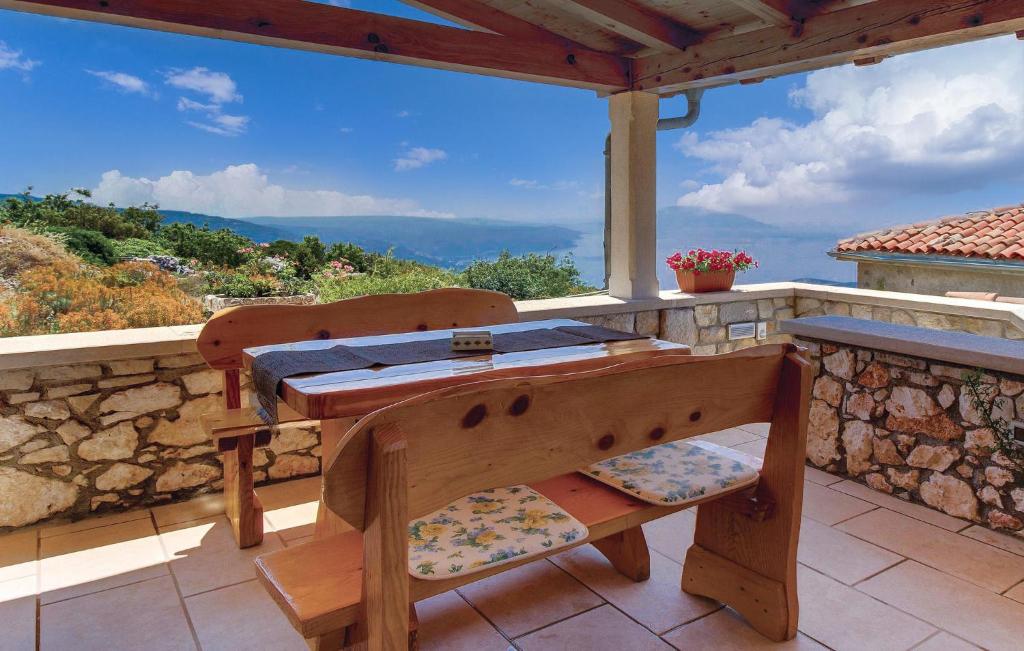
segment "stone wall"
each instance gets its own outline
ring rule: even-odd
[[[578,319],[594,324],[637,333],[691,346],[694,354],[710,354],[723,353],[765,343],[788,342],[791,337],[777,332],[779,322],[794,317],[793,298],[785,297],[724,301],[718,296],[718,302],[710,302],[693,306],[640,312],[630,312],[597,316],[583,316]],[[733,340],[728,340],[728,325],[750,321],[767,323],[767,338],[759,341],[755,337]]]
[[[810,411],[807,447],[807,460],[814,466],[833,473],[845,475],[878,490],[912,502],[918,502],[956,516],[1000,530],[1019,531],[1024,528],[1024,470],[998,448],[991,430],[984,428],[962,379],[971,368],[823,341],[797,341],[809,347],[817,368]],[[1024,418],[1024,377],[985,371],[981,380],[989,401],[995,401],[994,415],[1008,420]]]
[[[222,407],[222,373],[209,369],[197,354],[177,355],[25,369],[0,370],[0,520],[0,530],[24,525],[52,516],[76,518],[96,512],[116,510],[186,498],[222,487],[221,458],[200,425],[199,416]],[[319,473],[319,435],[314,427],[284,429],[269,446],[256,452],[254,464],[257,482]]]
[[[943,296],[949,290],[988,292],[993,292],[1006,296],[1024,296],[1024,269],[1020,268],[1014,270],[977,268],[948,265],[893,263],[857,260],[858,287],[895,292],[907,292]]]
[[[798,291],[794,306],[797,317],[829,315],[847,316],[903,325],[911,325],[942,330],[958,330],[980,335],[1011,339],[1024,339],[1024,330],[1004,319],[989,318],[978,316],[956,314],[940,305],[931,305],[932,310],[916,308],[905,303],[900,307],[889,305],[880,305],[858,299],[856,295],[848,296],[837,294],[828,299],[800,296]]]

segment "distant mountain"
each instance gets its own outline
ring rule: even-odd
[[[211,230],[228,229],[238,234],[258,242],[268,242],[280,239],[294,239],[291,233],[284,230],[252,223],[242,220],[195,213],[185,211],[165,210],[158,210],[164,217],[164,224],[177,222],[194,224],[198,227],[208,226]]]
[[[354,243],[369,250],[383,252],[392,247],[396,256],[449,267],[460,267],[478,258],[494,258],[505,248],[515,255],[532,252],[545,253],[569,249],[575,246],[581,233],[566,227],[479,219],[444,219],[396,216],[353,216],[349,217],[259,217],[238,220],[289,232],[294,240],[310,233],[329,243],[342,241]]]

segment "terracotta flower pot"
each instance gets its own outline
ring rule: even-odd
[[[680,291],[687,293],[697,293],[723,291],[731,289],[735,279],[735,270],[696,273],[692,271],[677,270],[675,272]]]

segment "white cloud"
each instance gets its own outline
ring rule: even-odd
[[[94,201],[101,205],[110,202],[120,206],[136,205],[146,202],[155,203],[165,208],[232,217],[255,216],[285,216],[405,215],[435,217],[454,217],[451,213],[425,210],[412,200],[349,194],[334,190],[313,189],[294,189],[271,183],[266,173],[254,163],[230,166],[206,175],[185,170],[175,171],[156,179],[126,176],[117,170],[105,172],[96,188],[92,189]]]
[[[397,171],[406,171],[421,168],[429,164],[447,159],[447,153],[441,149],[433,149],[421,147],[413,147],[408,149],[398,158],[394,159],[394,169]]]
[[[340,129],[339,127],[339,132],[344,135],[346,135],[354,132],[354,128],[348,127],[341,127]]]
[[[237,91],[237,85],[227,73],[211,71],[204,67],[196,67],[189,70],[172,70],[166,76],[166,84],[179,89],[193,91],[207,96],[209,102],[216,104],[221,104],[233,102],[240,102],[244,99]]]
[[[246,132],[250,120],[248,116],[227,114],[223,112],[223,103],[242,102],[242,96],[238,94],[235,82],[226,73],[214,72],[200,66],[187,71],[173,71],[167,75],[166,83],[175,87],[196,92],[206,96],[206,103],[182,96],[178,98],[177,109],[183,112],[198,112],[204,114],[202,119],[187,120],[186,124],[198,129],[221,136],[237,136]]]
[[[406,118],[410,117],[414,115],[411,111],[407,110],[401,110],[395,113],[395,117],[402,118]]]
[[[37,61],[24,57],[22,51],[13,49],[4,41],[0,41],[0,70],[8,69],[27,73],[41,64]]]
[[[809,110],[813,118],[802,124],[775,118],[761,118],[744,127],[712,132],[702,138],[691,132],[679,139],[677,149],[710,165],[707,171],[719,179],[711,183],[688,182],[678,204],[711,210],[756,213],[795,223],[819,217],[807,208],[841,208],[845,202],[880,202],[914,193],[943,193],[981,187],[995,179],[1004,181],[1024,167],[1024,58],[1017,43],[1007,39],[991,40],[894,58],[868,68],[842,67],[811,73],[803,86],[791,92],[793,104]]]
[[[144,80],[136,76],[121,72],[111,71],[97,71],[86,69],[87,73],[104,80],[112,85],[122,92],[140,94],[146,96],[151,96],[152,94],[150,87]]]

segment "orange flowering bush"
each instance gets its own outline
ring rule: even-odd
[[[99,269],[68,262],[30,269],[17,276],[17,288],[0,311],[0,336],[12,336],[186,324],[202,322],[201,305],[181,289],[174,277],[148,262],[130,262]]]

